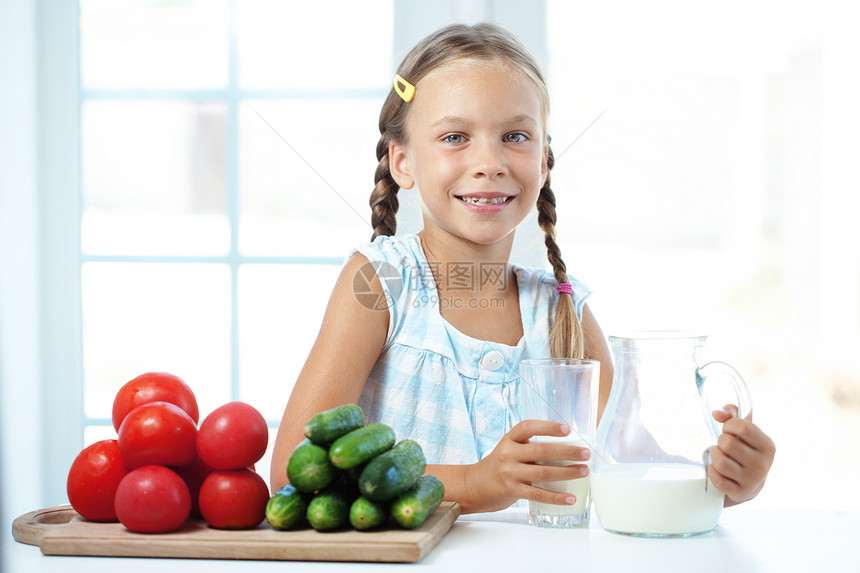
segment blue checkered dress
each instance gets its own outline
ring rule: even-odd
[[[524,335],[516,346],[474,339],[458,331],[440,316],[437,289],[417,235],[401,235],[396,237],[380,236],[373,242],[360,245],[354,250],[367,257],[380,280],[386,296],[380,307],[390,311],[389,329],[383,349],[367,380],[359,401],[368,422],[379,422],[392,426],[399,441],[410,437],[421,445],[430,464],[470,464],[482,459],[520,419],[517,396],[520,381],[517,370],[520,360],[549,356],[547,340],[557,294],[555,280],[549,271],[514,266]],[[589,291],[581,282],[571,279],[576,310],[579,316]],[[472,269],[472,281],[495,280],[505,276],[489,268]],[[468,287],[469,267],[448,267],[449,289],[451,277],[456,275],[463,289]]]

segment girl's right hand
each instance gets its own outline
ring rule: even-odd
[[[572,494],[546,490],[532,485],[532,482],[547,482],[576,479],[588,475],[588,466],[581,464],[562,466],[540,465],[536,462],[559,460],[582,462],[589,459],[590,451],[586,448],[555,443],[529,443],[531,437],[541,435],[563,437],[571,431],[568,426],[554,422],[537,420],[525,420],[516,425],[501,439],[492,452],[480,461],[468,467],[465,476],[465,487],[471,511],[480,512],[502,510],[520,499],[559,505],[572,505],[576,500]]]

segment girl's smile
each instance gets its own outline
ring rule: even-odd
[[[459,200],[463,202],[465,207],[471,211],[478,213],[498,213],[504,210],[511,202],[513,196],[497,193],[490,192],[486,193],[475,193],[466,195],[456,196]]]
[[[393,143],[389,146],[391,174],[403,189],[417,188],[421,201],[425,234],[439,232],[484,245],[513,240],[512,233],[533,208],[546,177],[547,146],[540,101],[535,87],[526,77],[504,65],[488,62],[461,61],[450,64],[424,77],[418,82],[406,124],[407,142]]]

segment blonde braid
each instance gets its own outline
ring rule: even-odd
[[[550,356],[558,358],[583,358],[585,354],[585,346],[582,326],[577,316],[571,295],[565,294],[560,294],[555,310],[555,315],[551,331],[549,335]],[[568,282],[566,267],[555,239],[556,209],[556,199],[550,185],[550,177],[548,172],[546,181],[540,192],[537,202],[538,222],[545,235],[545,244],[547,248],[547,257],[553,269],[555,279],[559,284]],[[554,164],[553,152],[550,147],[548,157],[547,167],[550,171]]]

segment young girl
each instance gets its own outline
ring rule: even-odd
[[[598,405],[601,413],[609,396],[613,372],[605,337],[585,302],[589,290],[568,274],[555,238],[556,210],[549,174],[554,162],[546,127],[549,110],[547,86],[537,65],[515,38],[493,25],[446,27],[422,41],[404,59],[380,114],[375,187],[371,195],[373,241],[359,246],[347,261],[334,288],[318,336],[284,412],[273,452],[271,485],[273,492],[286,483],[286,461],[302,437],[302,426],[314,413],[357,401],[370,421],[391,425],[399,440],[410,438],[420,443],[428,460],[427,472],[443,480],[446,499],[459,502],[464,513],[499,510],[520,499],[556,504],[574,504],[573,496],[532,486],[531,482],[573,479],[588,474],[586,465],[554,466],[536,464],[543,460],[587,461],[591,453],[585,448],[555,444],[529,444],[534,435],[564,436],[571,430],[554,422],[519,419],[516,397],[519,360],[537,357],[587,357],[601,361]],[[711,479],[734,503],[750,499],[760,490],[772,460],[772,443],[757,427],[728,413],[720,413],[725,432],[712,456]],[[552,272],[525,268],[508,263],[516,228],[536,206]],[[399,191],[417,193],[425,227],[416,235],[395,235]]]

